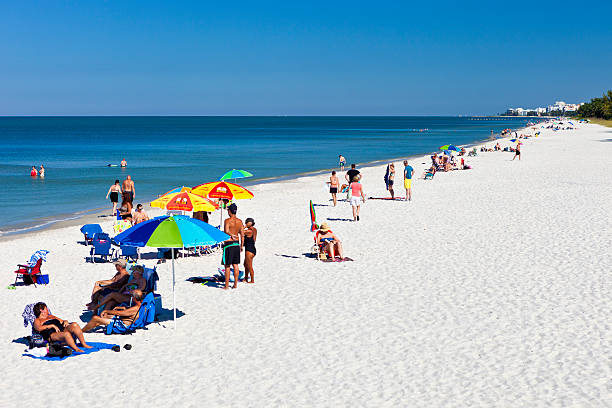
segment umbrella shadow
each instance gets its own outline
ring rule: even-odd
[[[162,309],[159,316],[155,318],[155,322],[161,323],[171,321],[175,320],[174,319],[173,309],[167,309],[162,307]],[[176,318],[178,319],[186,315],[187,314],[177,308],[176,311]]]
[[[326,218],[329,221],[353,221],[352,219],[346,218],[328,218],[330,217]]]
[[[214,277],[193,276],[186,279],[186,281],[190,282],[194,284],[199,284],[204,286],[216,288],[220,288],[224,287],[224,282],[221,281]]]

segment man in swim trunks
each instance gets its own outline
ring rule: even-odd
[[[339,163],[340,171],[344,171],[344,168],[346,164],[346,160],[343,155],[339,155]]]
[[[122,207],[125,206],[128,212],[131,212],[133,207],[133,200],[135,196],[135,188],[134,183],[129,174],[123,182],[122,187],[122,196],[123,198]]]
[[[411,201],[411,183],[414,172],[414,171],[413,167],[408,164],[407,160],[404,160],[404,185],[406,192],[406,199],[407,201]]]
[[[123,158],[120,164],[122,168],[123,167],[127,167],[127,163],[125,159],[126,158]]]
[[[233,267],[234,277],[234,283],[233,288],[236,289],[239,277],[240,254],[243,246],[244,232],[244,226],[242,220],[236,217],[237,207],[235,203],[233,203],[227,207],[229,218],[224,221],[224,232],[230,236],[230,239],[223,243],[222,263],[225,267],[225,283],[224,290],[229,289],[229,280],[230,268]]]

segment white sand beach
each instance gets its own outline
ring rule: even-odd
[[[44,300],[55,315],[79,323],[94,281],[114,275],[113,265],[86,263],[90,248],[76,242],[83,240],[77,226],[43,231],[0,242],[0,258],[4,279],[0,304],[0,352],[5,356],[0,407],[163,406],[229,406],[582,407],[612,407],[611,255],[612,129],[581,123],[576,130],[556,131],[541,129],[541,136],[524,141],[521,161],[512,160],[513,152],[486,152],[466,160],[474,169],[436,174],[433,180],[419,179],[429,158],[410,159],[415,171],[412,202],[369,200],[363,205],[360,222],[348,222],[352,211],[345,201],[334,208],[324,186],[327,174],[254,186],[255,199],[238,202],[238,218],[254,217],[259,232],[254,266],[257,283],[226,291],[185,281],[188,277],[213,275],[219,266],[220,256],[188,257],[177,260],[177,330],[168,319],[130,335],[86,334],[88,341],[133,345],[133,350],[103,351],[60,361],[42,361],[23,356],[25,345],[13,341],[31,333],[20,316],[26,304]],[[310,231],[309,200],[317,204],[317,221],[326,221],[343,242],[345,253],[354,262],[324,263],[308,257],[314,238]],[[4,288],[14,280],[13,270],[39,248],[51,251],[43,268],[50,276],[50,285]],[[386,196],[383,166],[363,168],[363,185],[367,196]],[[170,261],[157,266],[160,279],[158,286],[166,309],[172,307]],[[403,195],[401,180],[396,182],[396,194]],[[144,259],[143,264],[154,267],[157,259]],[[103,228],[110,232],[111,221],[104,221]],[[396,161],[399,176],[403,167]]]

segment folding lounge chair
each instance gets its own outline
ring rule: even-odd
[[[316,253],[318,261],[319,260],[326,260],[330,258],[331,258],[331,254],[329,250],[325,249],[325,243],[321,242],[321,243],[317,245],[316,240],[317,242],[317,238],[320,233],[321,232],[317,230],[314,236],[315,245],[313,247],[313,252]],[[334,231],[328,230],[332,233]]]
[[[114,257],[116,258],[120,258],[122,257],[126,259],[130,258],[136,261],[140,258],[139,257],[138,247],[126,245],[120,245],[119,248],[115,248],[115,253]]]
[[[434,178],[435,173],[428,171],[425,174],[424,179],[426,180],[430,179],[430,180]]]
[[[102,233],[103,231],[100,225],[98,224],[86,224],[81,227],[80,231],[83,233],[84,237],[85,244],[87,245],[91,243],[93,239],[93,236],[97,233]]]
[[[26,275],[30,279],[36,288],[36,285],[38,278],[41,274],[41,267],[43,260],[42,258],[39,258],[36,263],[36,264],[32,266],[19,264],[17,265],[19,269],[15,271],[16,277],[15,282],[15,286],[20,277],[26,285]]]
[[[94,256],[98,255],[108,261],[108,258],[111,257],[111,239],[108,234],[104,233],[96,233],[92,240],[92,246],[90,253],[92,263],[96,262]]]
[[[114,333],[119,334],[125,334],[134,332],[135,329],[144,327],[148,324],[153,322],[155,317],[155,304],[153,292],[152,292],[144,297],[138,312],[136,319],[131,321],[127,326],[118,316],[115,316],[107,326],[106,332],[107,336]]]

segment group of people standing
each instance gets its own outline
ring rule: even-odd
[[[239,269],[241,252],[245,253],[244,265],[245,271],[244,282],[254,284],[254,278],[253,259],[256,255],[256,249],[255,244],[257,237],[257,230],[255,227],[255,222],[253,218],[247,218],[244,223],[236,216],[237,212],[237,205],[233,203],[227,207],[228,217],[224,222],[224,232],[231,237],[222,244],[222,263],[225,268],[225,281],[224,290],[229,289],[230,277],[230,269],[233,269],[234,280],[233,289],[237,288],[237,284],[239,280]]]
[[[337,193],[347,192],[347,199],[350,203],[353,211],[353,221],[360,221],[360,205],[366,201],[365,195],[361,181],[362,176],[355,164],[351,164],[351,168],[346,172],[345,177],[347,184],[340,185],[339,179],[335,170],[331,172],[331,175],[327,183],[329,186],[329,191],[332,197],[333,205],[337,206]],[[407,160],[404,160],[404,169],[403,173],[404,187],[406,191],[405,201],[411,201],[411,184],[414,173],[413,167],[409,165]],[[396,172],[394,163],[390,163],[387,167],[385,176],[384,177],[386,188],[390,193],[392,199],[395,199],[394,185]],[[346,163],[346,159],[340,154],[339,159],[340,170],[342,171]]]
[[[106,196],[107,199],[110,198],[110,200],[113,205],[112,215],[116,215],[118,200],[120,194],[122,197],[122,201],[120,209],[121,209],[125,212],[131,213],[133,206],[133,202],[135,195],[135,185],[129,174],[126,178],[121,185],[119,179],[115,180],[114,184],[110,186]]]
[[[41,163],[40,168],[40,170],[37,170],[35,166],[32,166],[31,169],[30,176],[33,177],[37,177],[44,178],[45,176],[45,169],[43,165]]]

